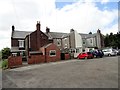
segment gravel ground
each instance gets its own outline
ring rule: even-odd
[[[3,82],[3,88],[118,88],[118,58],[117,56],[115,57],[106,57],[97,59],[81,60],[76,60],[78,59],[65,61],[51,63],[47,63],[43,64],[26,66],[26,67],[17,68],[9,70],[5,70],[4,69],[2,78]]]

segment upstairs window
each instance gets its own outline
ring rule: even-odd
[[[61,40],[59,39],[57,39],[57,46],[61,46]]]
[[[83,44],[85,44],[85,41],[83,41]]]
[[[24,47],[24,40],[19,40],[19,47]]]
[[[90,43],[92,43],[92,39],[90,39]]]
[[[83,40],[83,44],[86,44],[85,41],[86,40]]]

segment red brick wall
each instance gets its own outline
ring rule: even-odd
[[[21,65],[22,65],[22,56],[9,56],[8,59],[8,67],[10,68],[15,67]]]
[[[50,45],[50,46],[46,48],[46,62],[53,62],[61,60],[60,59],[60,49],[54,44]],[[56,56],[50,56],[49,53],[50,50],[56,50]]]
[[[44,63],[45,61],[45,56],[43,55],[30,55],[28,58],[28,64],[33,64]]]
[[[20,45],[19,44],[18,39],[15,39],[11,38],[11,45],[12,47],[16,47]]]
[[[66,60],[70,59],[70,55],[69,54],[65,54],[65,60]]]
[[[42,31],[38,30],[34,31],[34,32],[30,34],[30,48],[34,51],[39,50],[39,48],[49,43],[48,38]]]
[[[37,42],[36,38],[38,38],[36,36],[36,32],[35,31],[31,33],[30,36],[30,48],[33,50],[37,50]]]

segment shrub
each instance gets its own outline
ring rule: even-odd
[[[10,48],[6,47],[7,48],[3,48],[2,51],[2,59],[7,59],[10,55]]]
[[[9,68],[8,67],[8,61],[9,60],[5,59],[1,61],[3,62],[1,64],[3,65],[1,65],[3,69]]]

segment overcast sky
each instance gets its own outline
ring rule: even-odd
[[[78,31],[76,32],[83,33],[89,33],[90,31],[94,33],[96,33],[96,30],[99,28],[104,35],[107,33],[109,34],[110,32],[117,33],[118,29],[118,4],[117,0],[98,0],[95,2],[96,0],[0,0],[0,49],[2,49],[4,47],[10,47],[11,45],[11,26],[14,25],[16,30],[23,31],[33,31],[35,30],[37,21],[40,21],[41,25],[41,29],[44,33],[45,31],[46,26],[50,28],[50,31],[55,32],[65,32],[69,33],[71,28],[72,28]]]

